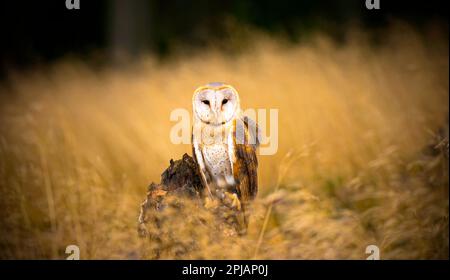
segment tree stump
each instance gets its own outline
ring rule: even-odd
[[[141,236],[145,236],[146,234],[145,225],[148,211],[162,211],[166,205],[164,202],[165,197],[169,195],[173,195],[178,197],[182,197],[201,201],[204,187],[201,182],[197,167],[192,157],[185,153],[181,159],[175,161],[171,158],[170,165],[161,175],[161,181],[159,184],[151,183],[148,187],[147,196],[145,200],[142,204],[138,221],[139,222],[138,231]]]
[[[236,237],[245,233],[246,228],[242,227],[243,212],[234,207],[231,200],[215,198],[212,200],[204,194],[204,190],[196,164],[193,158],[185,153],[181,159],[175,161],[171,159],[169,167],[161,174],[161,183],[153,183],[149,185],[145,201],[141,204],[138,222],[138,234],[148,239],[148,247],[144,253],[145,257],[153,259],[166,258],[185,258],[199,251],[199,241],[213,245],[224,240],[224,238]]]

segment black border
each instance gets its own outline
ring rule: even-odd
[[[395,275],[404,277],[422,277],[427,278],[442,277],[449,272],[449,260],[399,261],[389,261],[385,260],[373,261],[307,261],[285,260],[274,261],[262,260],[241,261],[235,260],[230,261],[212,260],[195,260],[191,261],[183,260],[148,261],[144,260],[138,261],[105,261],[101,260],[93,261],[73,261],[63,260],[43,261],[37,260],[9,261],[0,261],[0,270],[2,275],[21,276],[34,279],[39,277],[62,279],[82,279],[96,275],[101,275],[103,279],[109,276],[131,279],[141,277],[148,279],[239,279],[245,278],[256,279],[277,279],[283,276],[289,276],[281,279],[305,279],[329,277],[333,279],[340,277],[362,279],[382,279]],[[225,274],[226,265],[268,265],[268,275],[248,275],[242,276]],[[217,270],[214,278],[207,275],[182,275],[182,268],[190,264],[197,266],[216,266]],[[219,273],[219,268],[224,271]]]

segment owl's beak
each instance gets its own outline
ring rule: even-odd
[[[213,110],[214,120],[214,122],[218,123],[216,122],[218,122],[218,118],[219,114],[218,116],[218,111],[217,109]]]
[[[218,119],[218,113],[216,112],[214,112],[214,124],[218,124],[219,120]]]

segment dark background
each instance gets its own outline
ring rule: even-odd
[[[366,10],[364,0],[334,0],[309,1],[279,0],[275,1],[263,0],[233,0],[210,1],[206,0],[190,1],[180,0],[150,1],[138,0],[133,1],[119,0],[81,0],[81,10],[67,10],[64,0],[34,1],[16,1],[2,1],[0,5],[0,26],[2,40],[0,58],[0,76],[7,69],[19,69],[38,63],[46,63],[67,55],[84,56],[96,53],[100,54],[100,61],[108,61],[113,53],[118,50],[132,56],[145,52],[151,52],[163,58],[171,54],[175,47],[201,48],[210,42],[229,36],[229,23],[239,26],[250,26],[272,33],[281,33],[293,41],[303,40],[310,34],[317,31],[326,32],[338,40],[349,24],[357,24],[370,33],[397,19],[402,20],[421,28],[431,20],[436,21],[448,28],[447,1],[430,0],[426,1],[381,0],[381,10]]]

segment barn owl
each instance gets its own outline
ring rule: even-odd
[[[257,176],[257,164],[256,149],[259,143],[258,130],[256,123],[242,114],[238,92],[232,86],[222,83],[215,82],[200,87],[195,90],[192,101],[194,118],[192,135],[193,155],[198,167],[202,182],[210,199],[230,197],[233,206],[243,211],[246,204],[256,196],[258,187]]]

